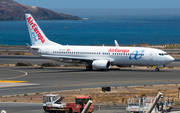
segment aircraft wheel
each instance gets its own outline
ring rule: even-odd
[[[91,71],[93,69],[92,66],[86,66],[86,70],[89,71]]]
[[[93,69],[93,67],[91,66],[89,66],[90,69],[88,70],[92,71]]]
[[[88,66],[86,66],[86,70],[89,71],[90,67]]]
[[[160,70],[157,68],[154,70],[157,72]]]

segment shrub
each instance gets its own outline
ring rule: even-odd
[[[30,63],[23,63],[19,62],[15,65],[18,66],[34,66]]]
[[[24,96],[27,96],[29,94],[24,94]]]
[[[43,67],[58,67],[59,65],[58,64],[48,63],[44,63],[40,65]]]

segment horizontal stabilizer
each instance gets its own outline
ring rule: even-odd
[[[28,43],[27,44],[28,48],[32,55],[33,54],[34,55],[35,54],[31,47],[30,47]]]

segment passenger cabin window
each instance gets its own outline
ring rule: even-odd
[[[160,56],[169,55],[166,53],[159,53]]]

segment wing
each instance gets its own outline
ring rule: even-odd
[[[87,62],[88,63],[89,61],[89,63],[93,62],[94,59],[93,58],[81,57],[66,56],[61,56],[51,55],[40,55],[43,57],[54,60],[64,62],[74,62],[78,63]]]

